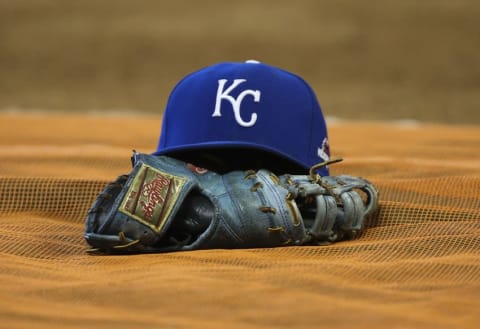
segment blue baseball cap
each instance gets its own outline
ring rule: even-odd
[[[303,169],[308,169],[312,166],[329,159],[330,155],[326,123],[316,96],[311,87],[299,76],[279,68],[255,61],[250,60],[245,62],[224,62],[203,68],[184,77],[171,92],[164,113],[160,138],[155,155],[171,155],[179,152],[204,151],[219,149],[243,149],[259,151],[265,153],[267,158],[271,158],[272,164],[280,158],[291,162]],[[317,172],[322,175],[328,175],[328,167],[323,167]]]

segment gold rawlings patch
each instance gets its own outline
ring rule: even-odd
[[[120,205],[119,210],[151,228],[156,232],[160,232],[173,207],[187,179],[180,177],[165,173],[153,167],[143,164],[138,171],[133,181]]]

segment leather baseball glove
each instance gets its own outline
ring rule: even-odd
[[[365,179],[345,175],[321,177],[314,172],[326,162],[311,168],[310,173],[305,175],[285,175],[277,176],[265,169],[254,171],[234,171],[221,175],[166,156],[157,156],[135,153],[132,158],[133,168],[130,174],[120,176],[99,195],[87,215],[85,233],[85,239],[94,251],[111,253],[156,252],[219,248],[223,249],[273,247],[291,245],[307,245],[324,244],[357,237],[363,230],[365,221],[377,208],[378,193],[374,186]]]

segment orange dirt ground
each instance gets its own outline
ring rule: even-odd
[[[333,156],[343,157],[345,161],[331,167],[332,174],[344,173],[366,177],[378,186],[381,194],[380,211],[368,224],[368,229],[359,239],[326,246],[236,250],[214,250],[161,254],[120,256],[95,256],[87,254],[83,234],[84,217],[93,200],[107,182],[130,170],[131,149],[149,153],[155,148],[161,121],[160,116],[27,114],[2,113],[0,119],[0,328],[7,328],[280,328],[320,327],[345,328],[480,328],[480,260],[480,130],[478,126],[457,126],[377,122],[329,122],[329,130]]]

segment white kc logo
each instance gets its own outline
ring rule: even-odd
[[[239,125],[245,127],[249,127],[253,126],[256,122],[257,118],[257,113],[252,113],[249,121],[244,121],[241,116],[240,109],[242,101],[248,95],[252,96],[255,103],[259,103],[261,94],[259,90],[255,90],[247,89],[243,91],[235,98],[229,94],[235,89],[235,88],[246,81],[246,79],[235,79],[231,85],[226,89],[224,90],[227,79],[218,79],[218,85],[215,108],[214,112],[211,117],[222,117],[221,108],[222,100],[227,100],[231,103],[234,113],[235,119]]]

